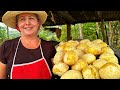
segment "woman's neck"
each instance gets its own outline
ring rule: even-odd
[[[25,48],[31,49],[35,49],[39,47],[37,46],[39,46],[41,42],[38,36],[32,37],[26,37],[22,36],[20,37],[21,41],[21,42]]]

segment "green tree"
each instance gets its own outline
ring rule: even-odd
[[[84,39],[88,39],[92,40],[96,39],[96,24],[93,22],[89,22],[91,23],[84,23],[82,29],[83,29],[83,33]]]
[[[60,41],[67,41],[67,26],[66,25],[62,25],[61,34]]]
[[[5,40],[7,39],[7,36],[5,27],[1,27],[0,25],[0,44]]]

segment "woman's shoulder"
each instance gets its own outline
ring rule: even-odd
[[[15,44],[17,44],[18,41],[20,37],[15,37],[17,38],[5,40],[2,44],[2,45],[7,46],[11,46]]]
[[[16,37],[16,38],[6,40],[5,42],[13,42],[18,41],[20,37]]]

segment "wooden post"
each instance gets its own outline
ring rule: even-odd
[[[111,46],[113,42],[113,34],[111,25],[111,21],[108,21],[109,34],[108,40],[109,42],[110,47]]]
[[[101,22],[101,30],[103,38],[103,41],[106,42],[106,39],[104,27],[104,19],[102,19]]]
[[[7,25],[7,39],[9,39],[9,29]]]
[[[61,29],[57,28],[56,28],[55,32],[56,32],[57,37],[60,38],[61,34]]]
[[[69,24],[67,24],[67,41],[72,39],[71,36],[71,25]]]

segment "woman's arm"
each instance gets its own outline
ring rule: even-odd
[[[6,79],[6,64],[3,64],[1,61],[0,63],[0,79]]]

